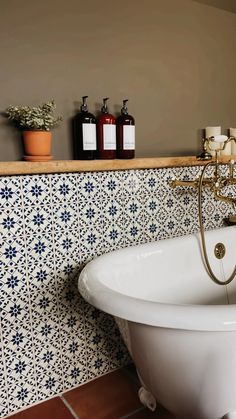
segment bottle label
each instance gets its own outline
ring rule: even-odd
[[[134,150],[135,148],[135,126],[133,125],[124,125],[123,128],[123,149],[126,150]]]
[[[83,141],[83,150],[95,150],[97,149],[96,142],[96,124],[83,123],[82,125]]]
[[[104,146],[104,150],[116,150],[116,126],[113,124],[104,124],[103,127],[103,136]]]

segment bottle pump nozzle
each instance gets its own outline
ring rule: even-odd
[[[83,96],[82,99],[81,111],[85,111],[85,113],[88,109],[87,105],[86,100],[88,97],[89,96]]]
[[[121,110],[121,113],[124,114],[128,114],[128,109],[126,104],[128,101],[128,99],[124,99],[126,100],[123,100],[123,106]]]
[[[103,105],[101,109],[101,112],[104,113],[108,113],[107,100],[110,98],[107,97],[105,98],[103,98]]]

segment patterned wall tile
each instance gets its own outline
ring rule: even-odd
[[[46,176],[42,175],[37,175],[33,176],[24,176],[22,179],[23,201],[23,206],[26,207],[30,206],[37,207],[50,205],[50,181],[51,177],[50,175]]]
[[[16,176],[14,177],[0,177],[0,208],[2,208],[6,210],[7,208],[18,207],[19,210],[22,204],[21,177],[17,176]]]
[[[1,249],[0,253],[2,268],[7,271],[8,271],[13,268],[13,269],[18,267],[21,266],[25,266],[25,244],[24,237],[18,236],[14,236],[9,234],[7,237],[2,237],[1,240]]]
[[[8,237],[9,235],[18,236],[22,236],[24,233],[23,227],[22,212],[22,208],[18,209],[17,207],[7,207],[0,209],[0,223],[2,235],[2,237]]]
[[[0,377],[0,418],[32,403],[45,399],[128,363],[130,359],[113,318],[88,305],[79,294],[77,288],[78,275],[84,264],[100,254],[126,246],[192,233],[198,230],[197,190],[181,188],[171,189],[169,183],[172,178],[192,179],[201,173],[201,167],[166,169],[130,170],[125,171],[4,177],[0,178],[0,321],[1,362]],[[203,210],[205,226],[209,229],[221,226],[225,217],[234,211],[228,204],[214,199],[210,190],[205,190],[203,196]],[[235,197],[235,186],[227,189],[226,193]],[[213,174],[211,167],[206,176]]]

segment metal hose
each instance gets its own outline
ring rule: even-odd
[[[236,265],[232,273],[228,279],[224,281],[219,280],[215,275],[212,270],[209,261],[207,253],[205,238],[205,234],[203,222],[202,211],[202,190],[204,175],[208,167],[212,165],[211,161],[210,163],[206,164],[202,171],[202,172],[199,179],[198,188],[198,207],[199,223],[200,227],[201,241],[204,259],[207,270],[209,275],[216,284],[221,285],[226,285],[228,284],[235,278],[236,274]]]

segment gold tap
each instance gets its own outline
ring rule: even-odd
[[[212,178],[206,178],[202,179],[202,186],[209,187],[214,194],[216,198],[223,201],[231,204],[236,206],[236,199],[222,195],[220,192],[225,187],[236,184],[236,178],[234,178],[234,165],[235,163],[233,159],[228,162],[229,172],[229,176],[220,176],[220,167],[218,155],[219,151],[224,149],[226,145],[229,141],[236,141],[236,137],[229,137],[224,143],[220,145],[219,150],[214,150],[216,154],[215,160],[209,163],[208,162],[208,166],[214,166],[215,168],[214,174]],[[170,187],[175,188],[181,186],[197,188],[199,187],[199,177],[193,180],[183,180],[173,179],[170,183]],[[204,149],[208,148],[206,144],[207,139],[206,138],[204,145]],[[212,143],[212,138],[208,140]],[[211,145],[209,145],[209,149],[211,150]]]
[[[202,251],[207,271],[212,280],[219,285],[228,285],[236,276],[236,266],[231,274],[227,279],[223,281],[217,278],[212,269],[209,262],[206,245],[203,221],[202,208],[202,192],[203,186],[209,187],[216,198],[232,205],[236,208],[236,198],[228,196],[224,196],[221,192],[222,189],[228,186],[236,184],[236,178],[234,178],[234,160],[228,161],[229,172],[229,176],[221,176],[218,155],[220,150],[223,150],[229,141],[236,141],[236,137],[230,137],[223,143],[225,144],[220,143],[218,150],[214,150],[216,155],[215,160],[206,164],[202,170],[200,177],[193,180],[182,180],[172,179],[169,185],[173,188],[180,186],[184,186],[193,187],[198,189],[198,214],[202,247]],[[204,151],[200,157],[203,160],[209,160],[206,150],[208,149],[212,150],[211,145],[215,138],[212,138],[204,140]],[[211,166],[215,167],[214,173],[212,177],[205,178],[205,172]],[[220,243],[223,247],[225,246]]]
[[[220,190],[216,189],[214,191],[214,195],[217,199],[222,200],[222,201],[230,204],[234,206],[232,207],[236,206],[236,198],[228,197],[230,196],[225,196],[220,194]]]
[[[221,194],[221,190],[227,186],[236,185],[236,178],[233,177],[233,171],[234,161],[232,160],[227,164],[229,165],[230,173],[229,177],[224,176],[220,176],[219,171],[219,164],[217,162],[208,164],[211,166],[217,164],[213,178],[206,178],[202,180],[202,186],[209,187],[212,192],[216,198],[232,205],[236,205],[236,198],[228,197],[230,196],[225,196]],[[188,187],[199,188],[199,178],[197,178],[193,180],[183,180],[173,179],[170,183],[170,187],[174,188],[182,186],[183,187]]]
[[[193,180],[182,180],[172,179],[171,183],[170,181],[170,185],[173,189],[174,188],[181,186],[185,186],[197,188],[199,183],[199,178],[197,178]],[[204,187],[205,186],[212,186],[212,179],[207,179],[207,178],[203,180]]]

